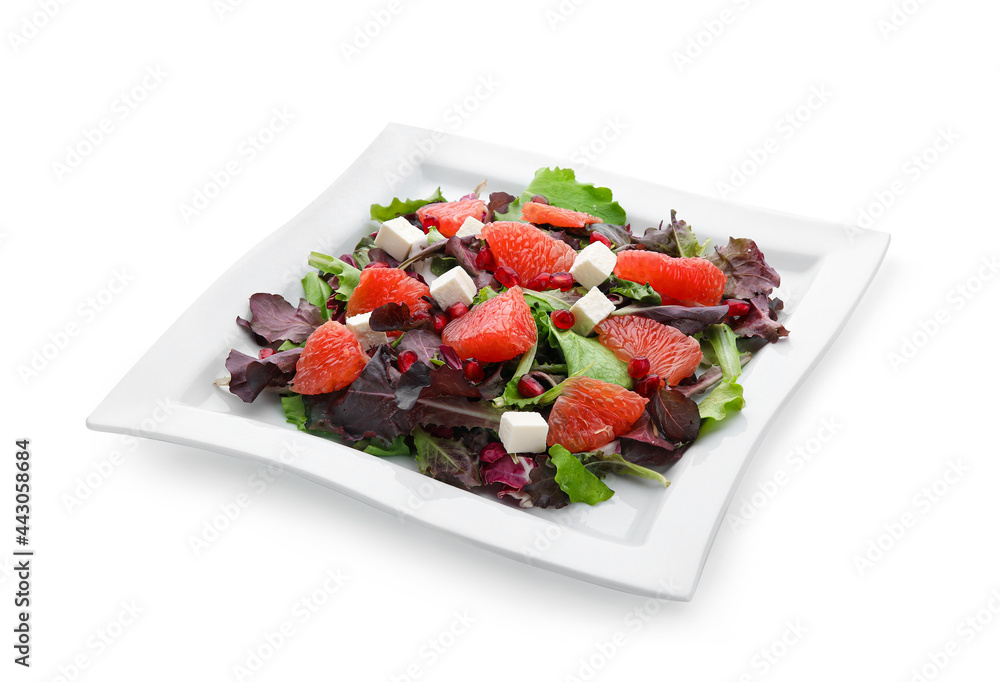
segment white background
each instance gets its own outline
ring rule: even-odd
[[[996,443],[997,272],[980,266],[1000,249],[996,228],[999,6],[984,0],[908,3],[892,25],[892,1],[820,3],[781,0],[699,3],[511,1],[496,7],[457,1],[239,3],[223,12],[210,0],[152,4],[109,0],[51,5],[49,20],[40,1],[8,0],[3,9],[0,242],[6,370],[3,403],[2,546],[13,548],[13,440],[30,436],[34,453],[34,651],[31,671],[12,665],[10,551],[2,554],[2,679],[239,679],[233,669],[287,620],[295,629],[251,680],[402,679],[409,665],[426,680],[589,679],[581,660],[601,668],[592,679],[802,680],[919,679],[984,680],[998,668],[1000,569]],[[853,225],[896,183],[897,195],[870,225],[893,234],[887,259],[845,332],[770,430],[737,494],[734,512],[754,500],[760,508],[744,525],[722,527],[693,603],[660,604],[564,578],[471,548],[290,476],[256,493],[248,463],[182,447],[87,431],[84,418],[174,319],[237,258],[327,188],[390,120],[540,151],[557,163],[582,166],[582,147],[600,167],[674,187]],[[196,556],[189,539],[242,492],[253,501],[209,549]],[[233,158],[244,168],[200,215],[185,222],[179,208]],[[277,107],[295,118],[251,163],[236,149],[268,121]],[[328,569],[350,577],[306,623],[292,612],[298,600],[322,587]],[[34,354],[75,323],[77,332],[36,376],[21,375]],[[67,173],[56,167],[106,117],[111,131]],[[83,503],[67,510],[68,495],[119,452],[118,464]],[[918,172],[912,162],[939,138],[955,137]],[[733,193],[721,186],[744,161],[751,173]],[[123,627],[109,626],[132,601],[142,613]],[[836,423],[836,437],[816,448],[823,421]],[[806,467],[793,465],[796,447],[816,452]],[[746,160],[773,137],[761,169]],[[882,543],[881,557],[859,568],[873,541]],[[803,109],[813,88],[830,93],[811,110]],[[909,513],[914,521],[894,538],[886,531]],[[440,656],[426,656],[430,640],[451,644]],[[961,623],[981,611],[981,633]],[[453,638],[457,615],[474,622]],[[135,109],[119,99],[139,87]],[[108,291],[116,271],[129,282]],[[799,111],[797,128],[778,122]]]

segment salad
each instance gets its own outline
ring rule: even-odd
[[[335,256],[312,252],[297,304],[268,292],[251,295],[248,317],[236,321],[261,348],[255,356],[232,349],[226,361],[228,391],[249,403],[265,392],[278,394],[288,422],[302,430],[338,441],[377,457],[413,457],[422,474],[467,489],[477,489],[524,507],[559,507],[578,502],[594,505],[612,497],[611,475],[647,478],[650,485],[670,485],[662,470],[678,460],[704,429],[745,406],[740,372],[756,351],[789,335],[779,320],[783,302],[771,295],[781,280],[752,239],[738,237],[710,247],[674,212],[658,226],[635,230],[610,190],[578,181],[573,170],[541,168],[519,197],[499,190],[482,198],[485,182],[458,200],[447,201],[438,188],[430,197],[372,205],[370,216],[379,228],[359,241],[352,253]]]

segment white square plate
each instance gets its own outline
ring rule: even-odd
[[[702,238],[723,245],[729,236],[753,238],[782,277],[781,297],[787,301],[784,322],[792,336],[759,352],[743,373],[747,407],[697,442],[667,474],[673,483],[666,491],[645,481],[616,477],[614,498],[593,508],[578,504],[559,510],[524,510],[421,476],[410,459],[381,459],[297,430],[285,423],[278,401],[267,393],[250,406],[214,386],[230,347],[250,346],[234,322],[236,315],[246,315],[249,295],[258,292],[280,293],[297,301],[309,251],[318,250],[335,256],[352,250],[359,237],[372,230],[368,205],[399,197],[426,196],[440,185],[448,198],[458,198],[487,178],[491,189],[519,193],[538,168],[552,163],[539,155],[411,127],[389,125],[345,174],[311,205],[237,262],[175,323],[88,418],[89,428],[155,438],[273,464],[402,517],[442,530],[503,555],[592,582],[644,596],[689,600],[694,592],[707,555],[737,485],[772,418],[834,340],[873,277],[888,247],[888,235],[870,230],[850,237],[842,226],[735,205],[588,168],[580,179],[611,188],[637,229],[657,225],[674,207]],[[180,405],[163,423],[148,419],[164,398]]]

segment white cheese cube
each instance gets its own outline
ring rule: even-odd
[[[477,292],[476,286],[473,280],[462,267],[456,266],[444,273],[430,284],[430,294],[435,299],[442,310],[446,310],[453,305],[460,302],[468,306],[472,304]]]
[[[576,281],[588,289],[598,286],[606,280],[613,271],[616,264],[617,258],[614,252],[601,242],[595,241],[587,246],[578,254],[570,271]]]
[[[582,336],[587,336],[593,333],[595,325],[607,318],[615,309],[615,305],[598,289],[594,287],[573,305],[570,311],[574,316],[575,322],[571,330]]]
[[[427,235],[421,230],[401,216],[382,223],[374,241],[375,246],[383,249],[395,259],[401,261],[407,259],[414,244],[427,244]]]
[[[504,447],[508,453],[542,453],[547,451],[547,439],[548,425],[544,418],[538,412],[527,412],[507,411],[502,414],[499,430],[499,437]]]
[[[479,235],[484,226],[482,222],[469,215],[454,236],[461,238]]]
[[[362,314],[346,318],[346,327],[355,335],[365,350],[375,346],[387,343],[388,339],[386,333],[374,331],[369,326],[370,319],[372,312]]]

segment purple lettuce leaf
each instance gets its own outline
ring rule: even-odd
[[[513,195],[501,191],[490,193],[487,207],[488,211],[486,220],[483,222],[493,222],[497,213],[504,214],[508,212],[509,207],[517,198]]]
[[[420,329],[426,329],[432,326],[432,320],[428,317],[421,319],[414,319],[407,304],[390,302],[379,307],[372,311],[369,321],[369,325],[372,330],[385,332],[396,331],[406,331]]]
[[[416,460],[419,471],[423,474],[465,489],[482,485],[479,470],[478,454],[470,452],[460,440],[433,437],[422,429],[418,427],[413,433],[415,447],[417,451]]]
[[[441,343],[441,337],[430,330],[416,329],[404,333],[396,347],[397,354],[410,349],[417,354],[418,361],[431,367],[431,359],[438,354]]]
[[[535,457],[536,467],[530,471],[529,482],[522,487],[520,495],[514,495],[521,507],[558,508],[567,506],[570,501],[568,495],[563,491],[555,480],[557,469],[551,462],[548,454],[540,454]]]
[[[683,449],[664,439],[657,434],[652,421],[648,413],[644,413],[630,431],[620,437],[621,455],[626,461],[643,466],[661,466],[669,464],[680,458]]]
[[[500,483],[510,488],[520,489],[530,481],[531,471],[537,466],[535,460],[529,457],[519,456],[515,462],[513,457],[506,456],[492,462],[481,464],[482,478],[486,484]]]
[[[674,257],[691,257],[700,256],[704,253],[707,243],[703,244],[699,243],[690,226],[683,220],[677,221],[675,210],[671,210],[671,219],[669,224],[665,226],[662,221],[658,228],[648,228],[642,236],[632,236],[632,242],[646,247],[647,249],[667,254]]]
[[[367,438],[378,438],[386,445],[391,444],[397,436],[409,434],[414,424],[413,415],[409,412],[399,409],[396,403],[396,386],[399,380],[399,371],[392,365],[392,354],[388,347],[384,345],[379,347],[362,372],[348,388],[336,393],[317,396],[304,396],[310,417],[309,428],[316,428],[338,434],[351,442]]]
[[[445,248],[446,253],[456,259],[458,263],[471,277],[475,278],[484,273],[476,266],[476,258],[482,247],[482,241],[477,237],[473,236],[460,238],[453,236],[447,240]]]
[[[302,343],[324,320],[320,309],[301,298],[298,307],[294,307],[281,296],[272,294],[258,293],[250,297],[251,320],[237,317],[237,324],[249,330],[259,342],[263,339],[262,345],[287,341],[294,343]]]
[[[781,338],[789,335],[788,330],[777,321],[777,314],[776,310],[781,308],[772,309],[766,295],[762,293],[754,296],[748,300],[751,307],[750,312],[736,319],[732,324],[733,331],[739,337],[759,337],[771,343],[775,343]]]
[[[577,251],[581,250],[584,247],[579,238],[571,235],[566,230],[560,230],[556,231],[549,231],[548,235],[554,239],[564,242],[572,248]]]
[[[764,256],[753,240],[730,238],[728,244],[722,247],[716,247],[714,253],[707,256],[708,260],[721,269],[727,276],[727,281],[724,294],[727,298],[750,299],[759,294],[769,296],[773,288],[780,285],[780,275],[766,263]]]
[[[662,305],[658,306],[636,305],[629,305],[616,310],[612,315],[635,315],[649,318],[674,327],[686,334],[691,335],[703,331],[708,325],[721,323],[726,319],[729,309],[727,305],[699,307],[689,307],[677,305]]]
[[[683,443],[695,440],[698,436],[701,425],[701,419],[697,404],[683,393],[670,388],[663,388],[657,391],[646,407],[658,432],[663,438],[678,443]]]
[[[281,388],[287,386],[294,376],[297,362],[302,351],[300,347],[273,354],[262,360],[232,349],[224,365],[231,376],[229,387],[230,392],[239,397],[245,402],[250,403],[266,388]]]
[[[487,401],[473,401],[461,396],[442,396],[440,397],[420,397],[411,411],[414,421],[420,424],[455,428],[459,427],[472,428],[478,427],[498,431],[502,412]]]
[[[613,243],[611,248],[616,249],[631,244],[632,240],[632,236],[630,230],[630,226],[623,226],[604,223],[587,224],[584,228],[574,228],[573,232],[582,232],[588,236],[594,232],[601,234],[609,239]]]
[[[447,366],[433,367],[417,361],[399,379],[396,391],[396,401],[400,409],[411,410],[420,398],[434,398],[444,396],[461,396],[469,398],[481,398],[479,389],[465,378],[464,371]]]

